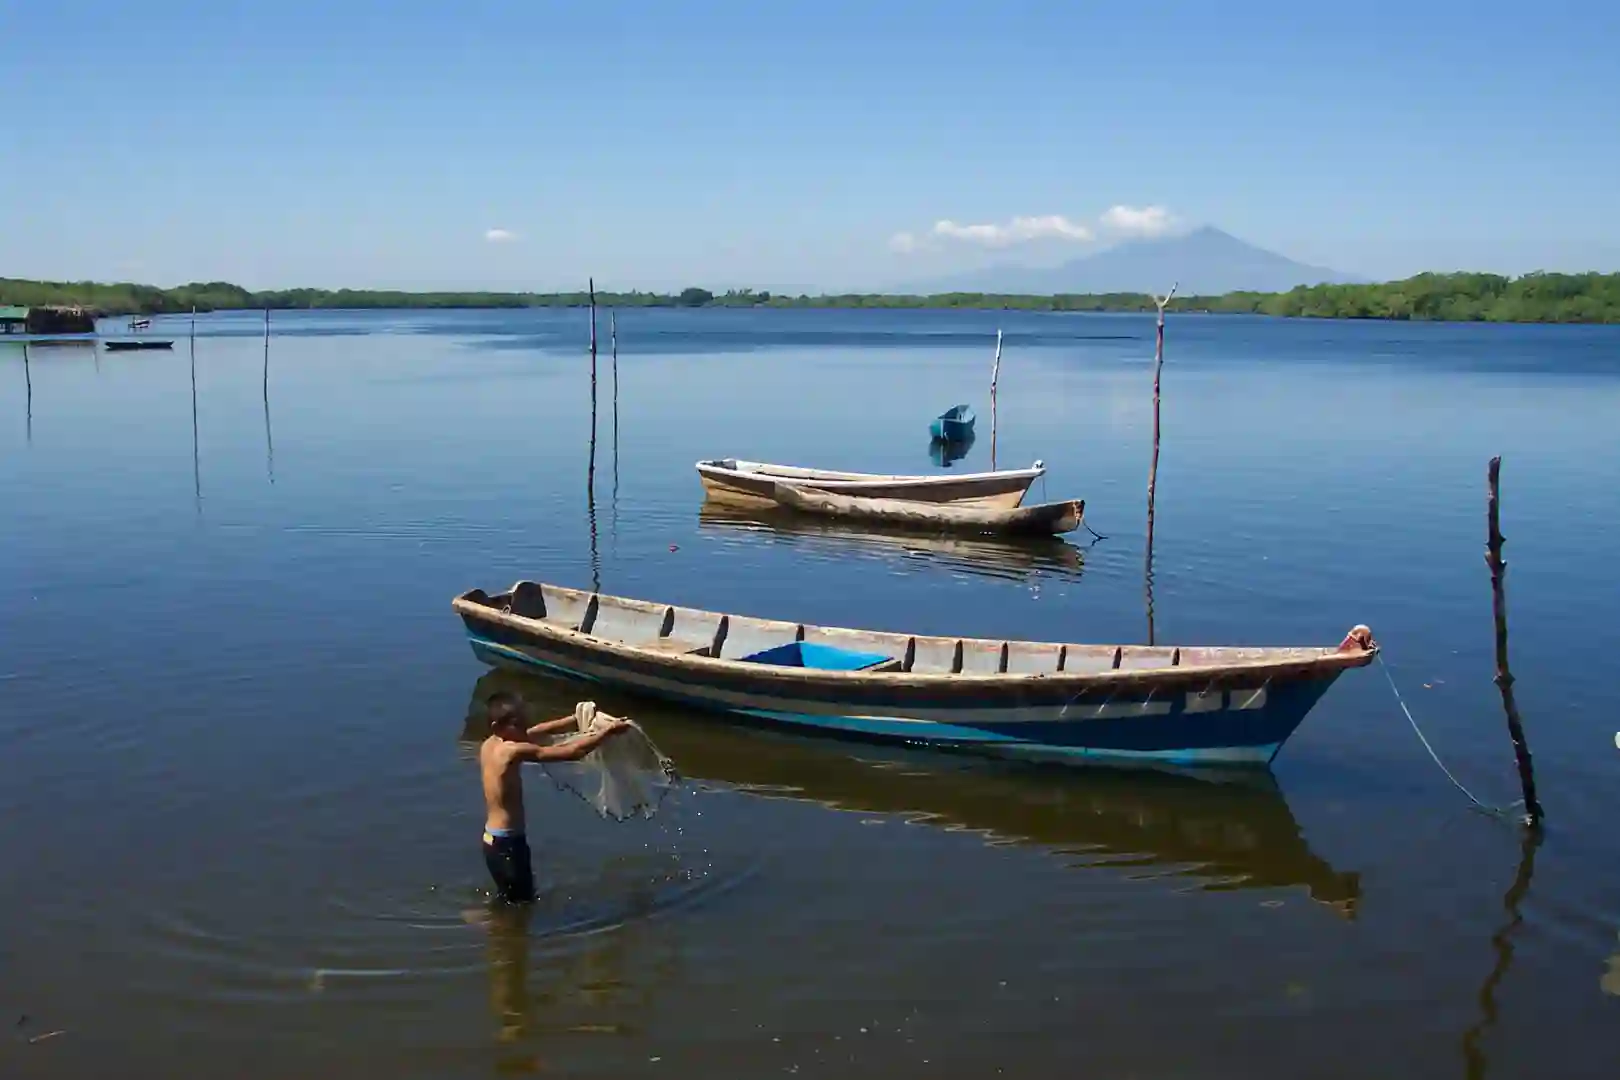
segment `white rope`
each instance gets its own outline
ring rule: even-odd
[[[1483,802],[1459,781],[1440,758],[1421,729],[1404,701],[1380,652],[1378,656],[1379,665],[1385,674],[1396,700],[1418,738],[1431,758],[1450,782],[1472,802],[1476,808],[1495,816],[1508,817],[1512,809],[1523,805],[1524,800],[1520,799],[1501,807],[1492,806]]]

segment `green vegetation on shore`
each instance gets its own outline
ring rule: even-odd
[[[1238,292],[1209,297],[1177,297],[1170,310],[1260,314],[1283,317],[1511,322],[1620,323],[1620,274],[1535,273],[1515,278],[1483,273],[1427,274],[1380,284],[1303,286],[1283,293]],[[290,289],[255,292],[224,282],[194,283],[167,289],[130,283],[47,282],[0,278],[0,304],[85,306],[106,314],[142,314],[235,309],[502,308],[585,306],[588,293],[414,292],[365,290]],[[1040,296],[951,293],[926,296],[865,294],[791,296],[737,289],[718,295],[694,286],[677,294],[598,292],[597,303],[612,307],[953,308],[1109,312],[1152,311],[1152,298],[1136,293]]]

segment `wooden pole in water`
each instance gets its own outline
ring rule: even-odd
[[[990,391],[992,418],[991,463],[991,471],[996,471],[998,422],[998,413],[997,396],[1003,337],[1002,330],[998,327]]]
[[[1500,691],[1523,792],[1526,824],[1538,827],[1543,817],[1543,809],[1537,797],[1531,752],[1527,743],[1512,687],[1515,680],[1508,667],[1508,636],[1504,584],[1506,565],[1502,555],[1502,547],[1505,541],[1500,531],[1499,514],[1499,477],[1501,460],[1499,456],[1490,459],[1488,466],[1488,534],[1485,558],[1491,574],[1495,639],[1495,683]]]
[[[1161,435],[1160,413],[1161,409],[1161,383],[1163,360],[1165,321],[1165,309],[1175,294],[1177,285],[1173,284],[1172,289],[1162,299],[1153,297],[1157,310],[1155,363],[1153,386],[1153,433],[1152,452],[1148,485],[1147,534],[1147,559],[1151,563],[1154,539],[1157,465],[1159,460]]]
[[[613,537],[616,542],[617,516],[617,501],[619,478],[618,438],[619,428],[619,387],[617,357],[616,311],[610,310],[610,339],[612,378],[612,487],[610,508],[611,512],[610,523]]]
[[[29,343],[25,340],[22,344],[25,374],[26,398],[26,440],[31,446],[31,424],[32,420],[31,405],[32,396],[31,383],[31,371],[29,347]]]
[[[596,448],[598,397],[597,365],[598,347],[597,340],[596,299],[594,289],[594,278],[589,278],[588,283],[590,322],[589,352],[590,356],[590,417],[587,480],[587,504],[590,550],[590,562],[593,592],[600,592],[600,564],[596,512],[594,498],[594,472]]]

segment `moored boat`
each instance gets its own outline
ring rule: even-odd
[[[819,626],[666,605],[524,581],[493,597],[477,588],[453,600],[476,656],[491,665],[556,674],[687,704],[745,720],[835,735],[1043,760],[1080,761],[1090,759],[1176,765],[1269,763],[1325,691],[1345,669],[1367,665],[1378,651],[1368,628],[1357,625],[1336,647],[1300,648],[1117,646],[939,637]]]
[[[173,345],[173,340],[146,340],[108,340],[103,342],[106,351],[126,351],[171,349]]]
[[[803,513],[930,531],[1011,536],[1051,536],[1078,530],[1084,518],[1084,501],[1069,500],[1012,508],[1004,508],[923,503],[893,499],[860,497],[813,490],[778,481],[774,486],[774,500],[783,507]]]
[[[1044,474],[1044,464],[1037,460],[1030,468],[977,473],[943,474],[891,475],[823,470],[734,459],[713,459],[695,464],[708,499],[748,505],[774,505],[774,485],[779,480],[806,488],[838,494],[913,501],[1009,508],[1018,506],[1034,480]]]
[[[971,405],[961,404],[952,407],[935,419],[930,425],[930,434],[935,439],[948,442],[960,442],[973,437],[976,417]]]

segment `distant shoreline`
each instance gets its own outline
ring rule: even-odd
[[[1234,292],[1216,296],[1177,296],[1168,310],[1185,313],[1256,314],[1280,317],[1462,322],[1620,324],[1620,274],[1534,274],[1513,278],[1486,273],[1422,274],[1399,281],[1374,284],[1302,286],[1280,293]],[[163,314],[214,310],[449,309],[510,309],[587,306],[591,296],[585,291],[550,293],[466,291],[446,292],[298,289],[253,291],[225,282],[197,283],[168,288],[126,283],[53,282],[0,278],[0,306],[80,306],[105,316]],[[718,295],[695,286],[679,293],[599,292],[594,296],[601,307],[715,308],[946,309],[1121,313],[1154,311],[1153,298],[1143,293],[1029,295],[950,292],[928,296],[860,293],[787,296],[752,290],[733,290]]]

